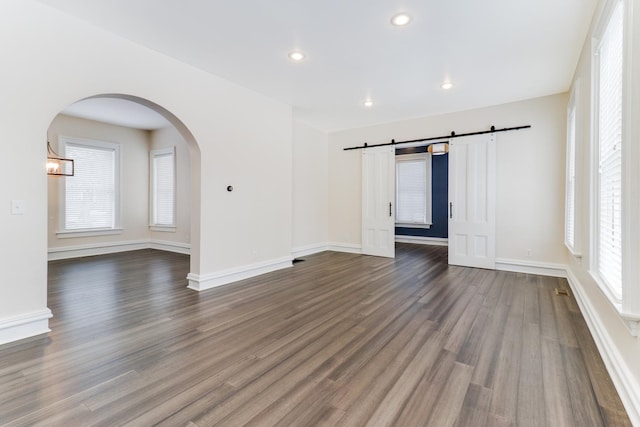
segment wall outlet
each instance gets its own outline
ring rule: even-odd
[[[531,257],[532,255],[532,251],[531,249],[527,249],[527,257]]]
[[[26,209],[25,202],[24,200],[12,200],[11,203],[11,214],[14,215],[21,215],[25,214]]]

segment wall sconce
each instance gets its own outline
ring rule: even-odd
[[[443,155],[449,152],[449,147],[448,143],[439,143],[437,144],[432,144],[427,147],[427,151],[432,155]]]
[[[74,176],[74,160],[60,157],[57,153],[53,150],[49,141],[47,141],[48,156],[46,165],[47,171],[47,175],[56,176]]]

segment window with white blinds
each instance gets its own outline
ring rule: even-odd
[[[421,154],[400,155],[396,157],[396,224],[400,226],[420,226],[425,227],[430,226],[432,222],[431,179],[431,155],[427,153],[419,153]]]
[[[597,92],[597,152],[598,156],[597,205],[597,238],[596,267],[599,277],[620,302],[622,291],[622,216],[621,212],[622,202],[622,84],[623,62],[623,18],[622,3],[618,0],[599,42],[596,58],[598,66],[596,86]]]
[[[117,223],[118,197],[118,172],[119,150],[118,145],[94,141],[79,141],[74,143],[69,140],[64,140],[64,147],[65,157],[74,159],[75,165],[75,176],[65,179],[64,198],[64,230],[71,230],[114,229]]]
[[[566,180],[566,197],[565,220],[565,243],[572,253],[576,254],[576,237],[575,233],[576,221],[576,119],[575,96],[574,92],[569,105],[567,117],[567,157]]]
[[[175,151],[173,147],[168,149],[152,150],[151,154],[151,226],[167,226],[171,227],[175,225]]]

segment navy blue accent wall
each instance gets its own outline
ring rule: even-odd
[[[448,154],[441,155],[432,156],[432,220],[433,224],[430,229],[395,227],[395,235],[420,236],[427,237],[448,238]],[[416,147],[412,148],[397,149],[395,154],[408,154],[426,151],[426,147]]]

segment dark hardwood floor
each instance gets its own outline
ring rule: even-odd
[[[49,306],[54,314],[51,334],[0,347],[0,426],[117,426],[121,425],[206,426],[317,426],[626,426],[631,425],[572,296],[555,296],[555,287],[568,287],[565,279],[447,266],[446,248],[398,244],[396,260],[331,252],[313,255],[285,270],[199,293],[186,289],[187,256],[151,250],[49,263]]]

